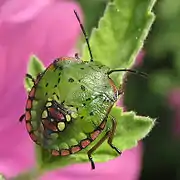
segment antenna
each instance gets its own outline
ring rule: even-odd
[[[90,57],[90,61],[93,62],[93,58],[92,53],[90,46],[88,37],[84,28],[77,13],[74,9],[74,12],[79,23],[82,31],[84,35],[88,48]]]
[[[141,76],[145,78],[149,77],[148,76],[147,74],[136,70],[128,69],[114,69],[116,70],[111,70],[106,74],[110,75],[112,73],[117,72],[121,72],[125,71],[126,72],[130,72]]]

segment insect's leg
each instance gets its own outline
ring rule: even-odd
[[[37,79],[43,76],[44,72],[45,71],[42,72],[37,75]]]
[[[26,73],[26,78],[27,78],[31,79],[34,84],[35,84],[35,79],[31,76],[33,75],[27,74]]]
[[[116,147],[112,144],[112,143],[116,129],[117,123],[116,119],[112,117],[111,119],[112,121],[112,127],[109,134],[108,143],[111,147],[112,148],[119,154],[123,153]]]
[[[92,158],[92,156],[91,156],[94,151],[106,140],[109,136],[110,131],[106,132],[106,133],[93,147],[87,152],[89,160],[90,160],[92,169],[95,169],[95,164]]]
[[[22,122],[25,117],[25,114],[24,114],[19,118],[19,122]]]

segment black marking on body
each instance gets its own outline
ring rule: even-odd
[[[79,69],[84,70],[84,68],[82,67]]]
[[[79,117],[82,119],[85,117],[83,116]]]
[[[55,83],[54,88],[57,88],[57,84],[56,85]]]
[[[48,92],[46,92],[45,95],[46,97],[48,94]]]
[[[48,81],[45,86],[47,87],[49,85]]]
[[[91,99],[92,98],[87,98],[86,101],[90,101]]]
[[[53,92],[53,95],[57,95],[56,96],[58,100],[60,99],[58,95],[55,93],[57,92]]]
[[[69,77],[68,82],[72,82],[70,83],[74,82],[74,79],[72,78],[70,78]]]
[[[94,116],[94,113],[92,112],[89,113],[90,116]]]
[[[101,69],[105,66],[103,65],[99,65],[98,68]]]
[[[81,90],[84,91],[85,91],[86,87],[85,89],[85,86],[81,85]]]
[[[61,76],[61,72],[59,72],[58,76]]]
[[[61,79],[59,78],[58,78],[58,82],[59,84]]]

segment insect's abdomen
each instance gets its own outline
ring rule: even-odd
[[[62,61],[55,65],[53,65],[46,71],[41,80],[36,87],[35,99],[32,104],[31,113],[31,118],[32,128],[36,134],[37,142],[47,149],[51,150],[53,155],[68,155],[77,152],[86,147],[99,135],[104,128],[106,123],[106,117],[108,109],[112,106],[115,100],[114,97],[114,93],[109,83],[109,79],[105,75],[103,67],[86,64],[82,63]],[[50,113],[50,109],[47,105],[48,101],[57,103],[57,106],[52,105],[52,108],[59,108],[62,114],[59,114],[59,119],[53,117]],[[46,121],[46,124],[41,123]],[[51,126],[53,121],[53,126]]]

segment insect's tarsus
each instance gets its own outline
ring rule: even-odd
[[[31,76],[33,75],[27,74],[26,73],[26,77],[32,80],[33,83],[35,83],[35,79]]]
[[[90,61],[93,61],[93,57],[89,42],[89,40],[85,30],[82,24],[78,15],[76,11],[74,9],[74,12],[79,23],[82,31],[84,35],[88,48],[90,57]]]
[[[148,76],[146,73],[135,70],[129,69],[116,69],[114,70],[110,70],[107,74],[109,75],[115,72],[123,72],[124,71],[133,73],[141,76],[145,78],[149,77]]]
[[[25,117],[25,114],[24,114],[19,118],[19,122],[22,122]]]

